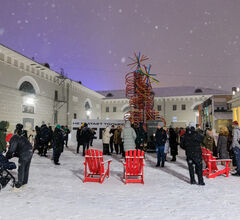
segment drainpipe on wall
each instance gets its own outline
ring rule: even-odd
[[[67,97],[65,98],[67,98],[66,102],[67,106],[66,119],[66,125],[69,126],[69,113],[70,115],[69,110],[69,88],[70,86],[68,82],[67,85]]]
[[[164,116],[165,121],[166,121],[166,117],[165,112],[166,108],[165,110],[165,98],[163,98],[163,104]]]

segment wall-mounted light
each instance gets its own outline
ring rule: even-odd
[[[36,102],[36,97],[33,95],[25,95],[27,96],[23,96],[23,104],[33,106]]]
[[[26,98],[26,102],[25,100],[26,104],[30,105],[34,105],[34,99],[31,97]]]
[[[87,116],[90,116],[91,115],[91,111],[89,110],[86,111]]]
[[[237,92],[239,92],[240,90],[239,86],[238,88],[237,86]]]
[[[232,87],[232,94],[235,95],[237,91],[237,88],[236,87]]]

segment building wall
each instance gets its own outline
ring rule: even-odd
[[[168,126],[171,125],[188,125],[189,122],[197,122],[197,119],[198,111],[193,108],[197,106],[197,105],[201,103],[205,100],[211,96],[191,96],[173,97],[169,97],[163,98],[157,97],[155,98],[154,107],[155,110],[158,110],[158,105],[162,106],[161,107],[160,115],[164,117],[166,121]],[[128,100],[126,99],[104,99],[102,102],[102,117],[103,119],[118,120],[122,120],[126,112],[122,111],[128,106]],[[175,112],[173,109],[173,105],[177,105],[177,109]],[[182,110],[182,107],[183,103],[186,107],[186,110]],[[113,112],[113,107],[116,107],[117,112]],[[109,112],[106,112],[106,107],[109,107]]]
[[[0,46],[0,120],[6,120],[10,122],[11,129],[13,129],[17,123],[23,123],[23,121],[34,120],[34,125],[40,125],[43,123],[54,125],[54,111],[58,108],[58,124],[71,125],[74,114],[75,112],[77,114],[77,118],[86,119],[87,117],[84,105],[87,100],[90,104],[91,108],[89,118],[101,118],[101,101],[103,96],[75,82],[68,79],[63,81],[58,78],[59,74],[27,58]],[[18,90],[23,81],[29,81],[34,87],[36,94],[29,94]],[[28,113],[23,113],[23,105],[34,106],[34,114]],[[58,91],[58,100],[65,100],[65,102],[54,102],[55,90]],[[67,92],[69,86],[69,108],[67,112]],[[29,100],[35,103],[28,104]]]

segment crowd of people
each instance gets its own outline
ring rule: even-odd
[[[23,124],[17,124],[13,135],[10,140],[8,149],[5,147],[7,146],[6,139],[6,134],[9,124],[7,121],[0,121],[0,153],[2,160],[7,161],[14,157],[18,157],[18,180],[15,184],[15,188],[20,188],[28,183],[29,170],[33,153],[37,150],[39,155],[47,157],[47,153],[49,149],[53,149],[52,157],[51,157],[55,165],[60,165],[59,160],[61,153],[63,152],[64,146],[68,147],[68,135],[70,131],[67,126],[63,126],[57,125],[53,131],[51,126],[48,127],[45,123],[40,127],[36,126],[34,131],[28,132],[23,129]],[[5,156],[2,154],[5,153]]]
[[[202,174],[203,169],[202,158],[202,152],[201,147],[205,147],[211,151],[215,157],[222,159],[232,159],[232,164],[237,167],[236,172],[232,174],[240,177],[240,129],[237,121],[233,121],[232,127],[221,127],[219,134],[217,138],[209,127],[205,131],[201,130],[200,126],[191,122],[187,128],[172,128],[162,127],[161,123],[158,124],[154,137],[157,157],[156,167],[164,167],[167,160],[167,154],[170,153],[172,162],[177,161],[178,149],[179,146],[186,151],[186,158],[189,170],[191,184],[196,184],[195,174],[197,174],[199,185],[205,185]],[[29,133],[23,129],[23,124],[17,124],[14,133],[9,142],[8,151],[6,148],[6,132],[10,123],[1,120],[0,125],[0,152],[1,156],[6,152],[5,156],[8,160],[14,157],[19,157],[18,176],[18,182],[14,185],[18,188],[28,183],[29,169],[33,153],[37,150],[40,156],[47,157],[48,150],[53,148],[51,157],[55,165],[60,165],[59,160],[60,156],[64,149],[64,146],[68,147],[68,136],[70,133],[69,127],[65,126],[56,125],[54,131],[51,126],[44,124],[40,127],[36,126],[34,132]],[[110,127],[106,127],[102,133],[103,151],[103,155],[120,154],[125,158],[125,151],[137,149],[147,151],[147,134],[141,122],[137,128],[131,125],[130,121],[126,121],[124,126]],[[76,154],[80,152],[80,148],[82,145],[82,155],[85,156],[85,152],[93,143],[96,133],[94,129],[89,128],[87,123],[83,123],[77,130],[76,134],[77,146]]]

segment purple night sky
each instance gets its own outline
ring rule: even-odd
[[[140,51],[149,57],[153,66],[152,73],[159,73],[157,77],[160,81],[159,87],[189,85],[200,86],[230,90],[232,86],[240,86],[240,0],[234,0],[96,0],[1,0],[0,15],[0,43],[5,45],[41,63],[48,62],[53,69],[59,72],[62,67],[69,77],[77,81],[82,81],[83,85],[95,90],[125,89],[125,75],[128,70],[127,63],[129,63],[128,57],[133,56],[133,52]]]

